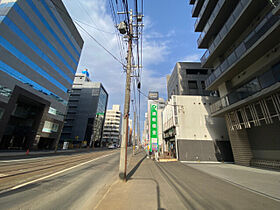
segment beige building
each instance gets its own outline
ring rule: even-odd
[[[111,110],[107,110],[105,120],[103,132],[102,141],[102,145],[107,146],[112,144],[119,145],[120,145],[121,134],[122,122],[122,115],[120,109],[120,105],[113,105],[112,109]]]
[[[224,120],[223,118],[212,118],[210,115],[210,105],[216,100],[216,97],[206,96],[184,96],[172,95],[166,106],[163,110],[163,137],[166,142],[168,151],[170,151],[172,156],[181,161],[232,161],[232,157],[231,148]]]

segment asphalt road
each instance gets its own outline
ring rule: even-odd
[[[18,189],[11,190],[13,186],[7,186],[4,191],[0,192],[0,209],[83,209],[87,209],[96,205],[102,197],[107,186],[111,185],[117,179],[119,162],[119,150],[112,150],[99,153],[93,157],[85,156],[89,159],[85,159],[82,154],[79,162],[77,158],[67,162],[58,166],[50,167],[52,173],[44,171],[44,176],[38,175],[38,171],[42,174],[41,168],[50,164],[51,160],[55,161],[55,157],[46,157],[46,161],[50,162],[43,164],[34,160],[34,162],[24,161],[20,164],[18,161],[9,163],[11,168],[6,170],[6,174],[10,173],[13,175],[5,179],[7,179],[6,183],[11,182],[9,179],[17,180],[17,182],[13,182],[14,187]],[[33,171],[25,173],[23,165],[33,164]],[[7,164],[7,162],[0,163],[0,169],[5,170],[3,164]],[[14,177],[19,177],[26,180],[20,182]],[[29,174],[32,174],[33,177],[28,179]],[[17,172],[23,171],[24,176]],[[40,157],[38,161],[44,161]],[[23,186],[18,188],[17,187],[23,184]],[[25,185],[28,181],[30,184]],[[37,179],[38,181],[32,182]]]

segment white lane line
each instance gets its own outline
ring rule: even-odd
[[[188,163],[192,164],[190,163],[203,164],[233,164],[233,162],[226,162],[212,161],[179,161],[182,163]]]
[[[0,161],[0,163],[4,163],[15,162],[19,162],[30,161],[34,160],[43,159],[52,158],[50,157],[39,157],[37,158],[30,158],[22,159],[10,160],[6,160]]]
[[[35,160],[42,159],[50,159],[58,157],[64,157],[67,155],[61,155],[57,156],[48,156],[44,157],[30,158],[21,159],[9,160],[4,160],[0,161],[0,163],[4,163],[15,162],[22,162]],[[74,157],[79,155],[81,154],[76,154],[78,155],[73,155]]]
[[[117,153],[112,153],[110,154],[101,156],[97,158],[87,161],[71,167],[54,173],[37,179],[21,184],[13,187],[6,190],[5,189],[6,193],[8,191],[17,189],[25,186],[36,182],[41,181],[54,176],[65,172],[73,169],[86,164],[97,160],[111,155],[115,154]]]

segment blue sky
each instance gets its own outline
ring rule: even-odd
[[[143,58],[142,91],[147,94],[149,90],[160,91],[160,97],[166,98],[167,93],[166,88],[166,75],[171,73],[171,72],[177,61],[198,61],[203,54],[203,50],[198,50],[196,42],[199,34],[194,32],[194,23],[195,19],[191,17],[191,12],[192,6],[188,5],[188,0],[144,0],[144,16],[143,53]],[[85,42],[77,72],[81,72],[85,68],[89,69],[91,81],[95,81],[102,82],[109,94],[108,108],[111,108],[113,104],[120,104],[123,108],[124,98],[124,93],[125,75],[120,64],[116,61],[105,51],[92,40],[87,34],[83,32],[78,28]],[[97,40],[112,53],[120,58],[120,49],[116,38],[114,25],[108,4],[108,0],[63,0],[64,3],[73,19],[80,21],[81,26],[85,29]],[[141,109],[141,128],[144,120],[144,114],[147,108],[146,98],[142,98]],[[133,1],[130,0],[132,6]]]

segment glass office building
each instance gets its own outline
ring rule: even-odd
[[[68,109],[63,130],[61,137],[61,142],[60,146],[62,146],[64,142],[70,142],[74,147],[87,146],[95,146],[99,147],[101,141],[106,112],[108,99],[108,94],[103,86],[100,82],[91,82],[87,71],[82,72],[84,73],[77,73],[75,77],[74,83],[72,88],[69,100]]]
[[[61,0],[1,0],[0,3],[0,149],[29,149],[33,148],[44,149],[53,149],[57,143],[61,130],[69,96],[69,91],[71,88],[83,45],[83,41],[73,22]]]

